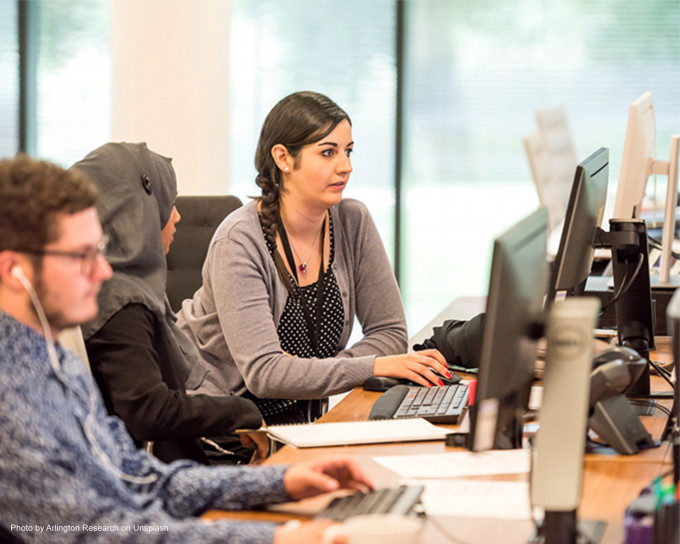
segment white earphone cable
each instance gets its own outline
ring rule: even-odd
[[[96,409],[96,399],[92,389],[89,394],[89,413],[83,426],[83,430],[94,454],[107,469],[118,477],[127,482],[138,485],[147,485],[157,481],[158,477],[155,473],[142,477],[128,474],[120,470],[100,447],[92,430]],[[43,329],[46,342],[49,361],[58,379],[64,383],[61,374],[61,370],[50,327],[41,303],[32,285],[19,266],[15,266],[11,272],[20,282],[29,294],[39,320]]]

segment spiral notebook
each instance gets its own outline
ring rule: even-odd
[[[267,433],[273,438],[289,445],[300,448],[366,444],[413,441],[444,440],[450,429],[440,428],[421,418],[395,420],[381,420],[283,425],[273,425],[266,428]]]

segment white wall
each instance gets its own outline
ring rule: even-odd
[[[114,141],[147,142],[150,149],[172,158],[177,175],[180,194],[228,194],[228,46],[229,2],[222,0],[110,0],[112,17],[113,94],[112,121],[112,137]]]

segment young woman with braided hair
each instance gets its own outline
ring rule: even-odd
[[[341,198],[352,171],[350,156],[354,146],[349,116],[326,96],[312,92],[298,92],[283,98],[271,111],[263,124],[255,159],[261,196],[227,217],[213,237],[203,270],[203,284],[191,300],[185,300],[178,315],[179,324],[196,345],[209,376],[202,387],[205,393],[243,395],[255,401],[268,424],[312,420],[318,414],[310,413],[310,399],[320,399],[352,389],[373,375],[406,378],[423,385],[442,384],[437,373],[450,377],[445,360],[436,349],[407,354],[407,330],[399,291],[386,253],[367,208],[356,200]],[[364,336],[354,345],[346,347],[356,315]]]

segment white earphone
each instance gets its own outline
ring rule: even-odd
[[[14,265],[11,269],[10,274],[11,272],[11,275],[17,278],[21,281],[22,279],[26,281],[26,278],[23,272],[23,271],[19,265]]]

